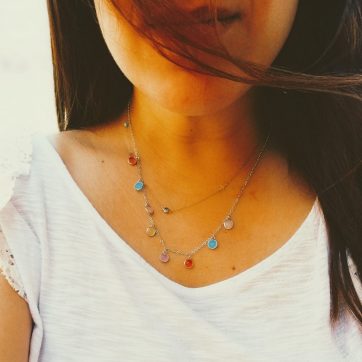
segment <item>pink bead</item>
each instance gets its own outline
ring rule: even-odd
[[[160,255],[160,260],[165,263],[169,261],[170,257],[168,253],[164,251],[164,253],[163,251]]]
[[[234,225],[233,220],[230,218],[229,218],[225,220],[223,224],[225,229],[228,230],[232,229]]]

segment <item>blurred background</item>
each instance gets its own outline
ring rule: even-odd
[[[50,44],[46,6],[46,0],[0,0],[0,122],[0,132],[5,131],[15,132],[28,129],[32,132],[56,132],[57,128],[52,73]]]

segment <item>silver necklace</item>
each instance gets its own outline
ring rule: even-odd
[[[163,204],[153,195],[157,202],[159,206],[161,211],[165,214],[173,214],[177,212],[182,211],[191,207],[199,204],[205,201],[223,191],[236,179],[239,173],[243,168],[249,164],[252,157],[255,153],[255,151],[259,146],[258,144],[250,153],[246,160],[243,162],[239,168],[229,180],[224,184],[219,186],[216,190],[209,194],[189,204],[176,208],[172,207],[171,209],[168,205]],[[129,152],[128,163],[134,166],[139,162],[139,157],[133,152]],[[133,148],[136,148],[134,140],[133,129],[131,129]],[[125,128],[130,127],[130,122],[126,120],[123,124]],[[151,191],[152,194],[152,190],[147,190]]]
[[[242,169],[247,165],[248,165],[251,159],[255,152],[255,148],[250,154],[247,159],[243,162],[241,166],[234,174],[225,184],[221,185],[214,191],[208,195],[197,200],[191,203],[177,208],[175,207],[171,207],[167,206],[159,201],[155,195],[153,195],[157,202],[162,212],[167,215],[182,211],[192,207],[198,205],[203,202],[223,191],[227,189],[231,183],[235,180]],[[135,157],[134,153],[130,153],[129,157]],[[153,193],[151,189],[147,190],[152,193]]]
[[[128,103],[128,120],[124,123],[124,127],[129,128],[130,130],[134,152],[128,157],[128,163],[132,166],[137,166],[138,174],[138,179],[134,185],[134,189],[138,192],[142,192],[144,200],[144,205],[148,218],[149,224],[145,231],[147,236],[154,237],[157,235],[163,247],[159,260],[164,263],[170,262],[170,253],[185,256],[184,263],[185,268],[190,269],[194,267],[194,262],[192,256],[207,245],[209,250],[215,250],[218,246],[218,241],[215,237],[221,229],[230,230],[234,227],[234,223],[232,216],[246,187],[250,180],[263,155],[269,141],[270,133],[268,135],[260,152],[255,162],[248,175],[244,181],[238,193],[226,215],[221,222],[213,231],[207,239],[189,252],[184,252],[180,250],[168,248],[163,238],[159,229],[156,225],[154,218],[153,219],[154,210],[149,201],[147,194],[147,188],[145,185],[142,172],[141,158],[137,148],[132,126],[130,111],[130,100]]]

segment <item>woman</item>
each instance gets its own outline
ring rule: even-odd
[[[66,2],[48,1],[59,133],[34,136],[22,170],[10,173],[13,189],[4,200],[0,214],[3,277],[0,286],[1,361],[275,361],[362,361],[361,255],[362,215],[362,184],[361,173],[362,137],[361,106],[362,2],[357,0],[307,2],[302,0],[219,1],[215,4],[202,1],[147,1],[105,0]]]

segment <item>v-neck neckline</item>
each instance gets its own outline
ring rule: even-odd
[[[33,143],[37,138],[48,150],[47,156],[52,156],[58,167],[54,167],[62,174],[64,179],[82,204],[82,206],[89,211],[93,222],[107,235],[109,239],[116,248],[120,248],[131,257],[138,262],[157,279],[169,288],[179,294],[186,296],[205,296],[223,291],[235,287],[276,264],[284,256],[303,241],[303,235],[309,226],[315,223],[318,217],[318,209],[319,201],[317,196],[310,210],[293,234],[283,245],[265,258],[248,268],[230,277],[204,286],[196,287],[188,287],[174,281],[163,274],[148,262],[119,235],[101,215],[77,183],[54,146],[47,137],[49,134],[34,134]]]

